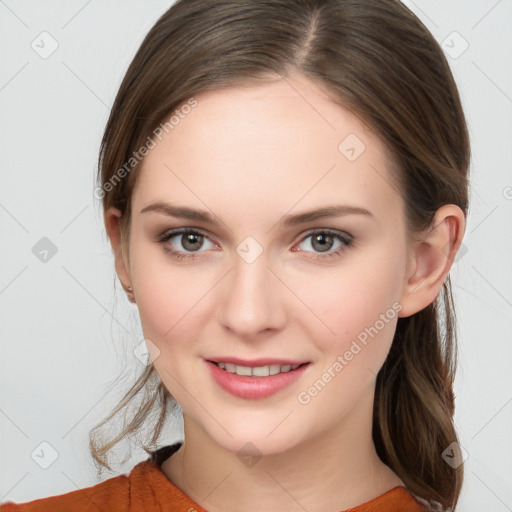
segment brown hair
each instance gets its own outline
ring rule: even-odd
[[[445,57],[438,43],[417,17],[397,0],[178,0],[160,19],[147,35],[127,71],[116,98],[101,143],[98,177],[104,211],[112,205],[122,211],[121,230],[122,247],[127,247],[131,210],[131,198],[139,166],[132,156],[155,137],[155,130],[175,109],[203,91],[265,80],[297,71],[334,92],[340,103],[373,128],[390,150],[396,165],[395,176],[403,194],[410,234],[431,227],[436,210],[444,204],[457,204],[467,217],[470,149],[466,123],[457,88]],[[454,509],[462,486],[463,467],[451,468],[440,455],[457,438],[453,423],[454,402],[453,387],[456,352],[455,313],[448,276],[436,301],[410,317],[399,319],[391,350],[376,380],[373,438],[380,459],[392,468],[412,493],[428,502],[431,508]],[[96,463],[109,468],[105,456],[119,441],[138,432],[153,409],[158,411],[150,444],[156,444],[170,406],[176,404],[157,377],[151,363],[114,411],[91,432],[90,448]],[[146,394],[132,420],[107,443],[92,435],[144,390]]]

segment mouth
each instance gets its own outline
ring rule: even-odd
[[[263,399],[282,391],[296,383],[307,371],[312,362],[305,362],[280,359],[272,359],[244,360],[228,357],[222,357],[217,360],[205,359],[212,380],[225,391],[236,397],[244,399]]]
[[[221,369],[229,373],[249,377],[267,377],[290,372],[309,364],[309,362],[284,364],[268,364],[250,365],[252,366],[236,364],[231,362],[220,361],[222,362],[214,361],[208,361]]]

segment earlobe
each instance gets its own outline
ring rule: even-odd
[[[465,219],[464,214],[458,206],[451,204],[443,206],[437,210],[432,227],[423,232],[421,237],[411,245],[410,263],[400,302],[402,306],[399,316],[404,317],[410,316],[426,307],[436,299],[447,277],[463,238],[465,229]]]
[[[120,227],[122,215],[119,209],[110,206],[104,213],[104,220],[106,229],[113,251],[116,271],[122,286],[131,302],[135,302],[129,269],[128,259],[124,253],[122,244]]]

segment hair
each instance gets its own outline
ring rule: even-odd
[[[405,202],[408,231],[415,234],[433,226],[436,210],[447,203],[459,206],[467,218],[470,150],[468,131],[457,87],[441,47],[420,20],[398,0],[179,0],[160,17],[142,42],[121,83],[102,138],[98,163],[98,183],[104,211],[113,206],[122,213],[120,228],[122,247],[128,246],[131,209],[131,199],[140,166],[136,153],[154,139],[158,128],[175,109],[203,91],[245,84],[256,84],[297,72],[332,91],[338,103],[351,111],[376,132],[396,162],[393,173]],[[455,311],[449,275],[435,301],[412,316],[399,319],[389,355],[377,376],[373,415],[373,439],[379,457],[400,477],[410,492],[432,506],[453,511],[461,490],[464,466],[450,467],[440,455],[457,437],[453,422],[454,406],[453,386],[457,355]],[[152,411],[157,411],[150,444],[158,442],[169,407],[177,404],[158,379],[153,364],[149,364],[115,410],[90,432],[95,432],[144,392],[142,402],[132,420],[108,442],[90,434],[90,450],[97,464],[110,468],[105,457],[122,438],[138,433]]]

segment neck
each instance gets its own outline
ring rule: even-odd
[[[311,512],[337,511],[354,507],[372,499],[403,483],[377,456],[372,438],[371,411],[373,404],[373,389],[369,396],[362,397],[346,419],[334,430],[324,432],[280,453],[267,454],[258,458],[247,457],[241,460],[237,454],[225,449],[217,443],[191,419],[184,417],[185,442],[175,454],[162,464],[162,470],[171,481],[193,500],[211,512],[233,512],[241,510],[248,512],[301,509]]]

